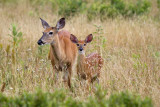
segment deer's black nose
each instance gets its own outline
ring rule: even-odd
[[[44,44],[42,40],[40,40],[42,39],[38,40],[37,44],[40,45]]]
[[[78,49],[81,51],[84,49],[82,48]]]

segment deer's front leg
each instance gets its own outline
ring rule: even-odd
[[[53,78],[56,83],[58,79],[59,69],[58,71],[59,67],[57,64],[55,64],[54,60],[51,60],[51,63],[53,67]]]
[[[72,65],[69,63],[67,63],[64,68],[64,73],[65,71],[63,78],[65,83],[66,81],[69,87],[70,89],[71,87],[71,79],[72,69]]]

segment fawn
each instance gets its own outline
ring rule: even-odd
[[[92,82],[97,79],[99,82],[100,71],[102,67],[104,62],[101,56],[97,53],[92,53],[86,57],[85,54],[85,46],[92,41],[93,37],[92,34],[88,35],[85,40],[78,40],[77,37],[72,34],[71,33],[70,40],[77,45],[78,51],[77,67],[77,71],[78,77],[79,77],[86,80],[90,83],[94,83]]]
[[[77,51],[76,44],[72,43],[70,40],[70,33],[67,31],[62,30],[60,31],[65,25],[65,18],[62,18],[58,21],[56,26],[54,27],[50,27],[50,25],[44,20],[40,18],[42,23],[43,28],[45,29],[42,36],[38,41],[38,45],[50,44],[50,50],[48,58],[51,60],[51,63],[53,67],[53,69],[58,76],[58,74],[59,71],[64,71],[64,75],[63,78],[65,82],[67,82],[69,87],[71,88],[71,79],[72,69],[76,59]]]

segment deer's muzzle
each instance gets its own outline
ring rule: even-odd
[[[38,40],[37,44],[39,45],[43,45],[45,43],[41,40],[42,39]]]

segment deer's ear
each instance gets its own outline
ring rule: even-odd
[[[57,23],[56,27],[58,30],[64,28],[65,24],[65,18],[61,18]]]
[[[91,34],[90,34],[86,37],[85,41],[86,43],[90,43],[93,39],[93,35]]]
[[[50,27],[48,23],[44,20],[41,18],[40,19],[42,23],[43,28],[45,29]]]
[[[74,43],[78,43],[78,41],[77,37],[72,34],[70,36],[70,40]]]

